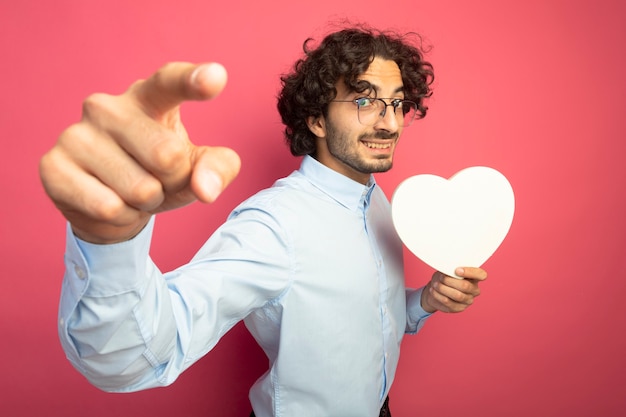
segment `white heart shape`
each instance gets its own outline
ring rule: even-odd
[[[392,216],[394,225],[399,236],[405,245],[411,252],[428,265],[441,272],[458,278],[454,272],[457,267],[468,266],[480,267],[497,250],[509,231],[513,218],[515,204],[513,190],[506,177],[493,168],[478,166],[461,170],[449,179],[427,174],[413,176],[403,181],[396,189],[392,198]]]

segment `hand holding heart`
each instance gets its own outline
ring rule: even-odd
[[[437,271],[422,293],[422,307],[430,312],[437,311],[458,312],[468,307],[479,293],[478,282],[486,279],[487,273],[479,267],[494,253],[506,236],[511,226],[514,210],[514,195],[511,185],[501,173],[489,167],[470,167],[459,172],[448,180],[434,175],[417,175],[402,182],[395,191],[392,200],[392,218],[399,236],[408,249],[419,258]]]

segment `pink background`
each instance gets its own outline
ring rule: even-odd
[[[398,377],[391,393],[393,417],[470,415],[493,416],[619,416],[626,411],[625,265],[626,239],[625,155],[626,99],[625,65],[626,7],[620,0],[526,1],[319,0],[315,2],[233,0],[213,5],[208,1],[1,1],[0,5],[0,92],[1,160],[0,263],[3,274],[0,297],[0,416],[111,416],[248,416],[247,388],[266,368],[266,360],[240,324],[214,350],[170,387],[132,394],[105,394],[90,386],[66,361],[56,336],[56,310],[63,267],[64,221],[44,195],[38,179],[37,162],[65,127],[80,118],[81,102],[91,91],[122,92],[132,80],[146,76],[168,60],[219,61],[229,69],[229,85],[216,102],[185,104],[183,117],[196,143],[230,145],[242,155],[243,167],[240,177],[214,206],[197,205],[159,217],[153,256],[164,270],[187,260],[236,203],[299,165],[283,144],[275,103],[279,77],[300,54],[303,39],[325,33],[328,21],[343,17],[422,32],[433,48],[428,56],[436,68],[436,86],[428,117],[405,132],[393,171],[378,178],[388,194],[406,177],[423,172],[446,176],[471,165],[490,165],[506,175],[515,189],[518,209],[508,238],[485,266],[490,276],[476,305],[462,315],[436,315],[418,337],[405,338]],[[410,256],[407,260],[411,286],[424,284],[432,271]]]

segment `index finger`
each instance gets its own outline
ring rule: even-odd
[[[196,64],[181,62],[173,62],[163,66],[147,79],[139,82],[132,86],[129,93],[134,95],[144,112],[153,118],[158,119],[177,107],[184,101],[210,99],[216,97],[225,87],[227,79],[227,72],[221,64],[213,63]]]

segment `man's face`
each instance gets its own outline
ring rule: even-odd
[[[392,107],[388,107],[385,116],[381,118],[372,126],[365,126],[358,121],[356,104],[352,102],[334,102],[329,103],[328,116],[310,122],[311,131],[318,137],[316,158],[322,163],[334,170],[354,180],[365,184],[369,179],[371,173],[388,171],[392,166],[393,156],[402,128],[399,124]],[[374,90],[368,96],[382,98],[388,103],[393,99],[404,99],[401,73],[396,63],[376,57],[367,70],[358,78],[369,82]],[[348,90],[341,80],[337,85],[337,100],[351,100],[364,96],[364,93],[357,93]]]

